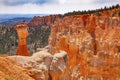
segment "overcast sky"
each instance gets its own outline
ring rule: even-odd
[[[82,10],[95,9],[100,8],[105,6],[109,6],[117,4],[120,4],[120,0],[0,0],[0,14],[6,14],[4,13],[11,14],[19,14],[17,13],[22,14],[62,14],[68,12]]]

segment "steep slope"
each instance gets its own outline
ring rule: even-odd
[[[102,78],[104,80],[108,79],[113,80],[118,80],[116,79],[120,78],[120,65],[119,67],[120,61],[119,47],[120,45],[120,32],[119,34],[120,26],[120,19],[119,14],[120,8],[115,9],[110,11],[103,11],[101,14],[101,16],[97,16],[94,14],[75,15],[67,16],[61,19],[57,19],[57,21],[51,27],[51,33],[49,37],[49,41],[50,51],[52,54],[59,52],[61,50],[63,50],[67,52],[68,54],[68,69],[70,72],[69,76],[71,76],[71,80],[78,80],[82,78],[84,79],[82,80],[90,79],[97,80]],[[110,15],[115,12],[117,14],[113,16]],[[59,80],[63,78],[59,76]]]

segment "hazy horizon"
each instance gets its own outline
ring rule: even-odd
[[[46,16],[50,14],[0,14],[0,21],[6,19],[21,18],[23,17],[26,18],[33,18],[35,16]]]

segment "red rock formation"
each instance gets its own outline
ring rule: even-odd
[[[28,35],[27,27],[28,27],[26,23],[22,22],[22,23],[15,24],[14,27],[17,31],[19,39],[18,49],[17,50],[16,55],[18,55],[29,56],[30,54],[27,47],[26,40],[26,39]]]
[[[71,77],[71,80],[78,80],[81,78],[85,79],[84,80],[88,79],[92,79],[97,80],[102,78],[103,79],[107,79],[114,80],[120,77],[120,66],[118,65],[120,62],[120,56],[119,52],[120,48],[119,49],[120,40],[119,27],[120,27],[119,23],[120,21],[117,16],[113,17],[109,16],[106,16],[107,13],[103,13],[105,14],[101,16],[96,16],[92,14],[90,15],[80,15],[68,16],[61,19],[58,19],[52,27],[51,25],[51,34],[49,38],[50,52],[53,54],[62,50],[66,51],[68,54],[68,69],[70,73]],[[76,78],[74,74],[78,74]]]
[[[31,57],[22,58],[20,57],[15,58],[14,61],[20,58],[21,61],[26,61],[25,63],[18,61],[19,64],[23,64],[22,67],[27,67],[29,70],[30,74],[34,79],[39,80],[81,80],[79,79],[86,80],[90,79],[95,80],[102,80],[100,79],[107,80],[116,80],[120,78],[120,31],[120,21],[118,16],[111,16],[111,12],[110,14],[108,10],[107,12],[103,12],[101,16],[97,16],[93,14],[89,15],[88,14],[82,15],[67,16],[63,18],[58,18],[54,21],[55,23],[51,25],[51,33],[49,37],[49,52],[43,51],[39,52],[35,54]],[[45,25],[50,25],[52,20],[51,16],[47,16],[47,18],[36,17],[35,19],[39,21],[39,22],[32,23],[37,26]]]
[[[59,15],[49,15],[51,16],[47,16],[39,17],[41,16],[36,16],[30,21],[28,25],[33,27],[37,27],[40,26],[45,25],[49,26],[54,23],[55,20],[61,16]]]

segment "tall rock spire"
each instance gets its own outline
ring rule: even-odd
[[[17,50],[16,55],[29,56],[30,54],[27,47],[26,40],[26,39],[28,35],[28,31],[27,30],[28,26],[26,21],[24,21],[19,23],[18,23],[14,25],[15,30],[16,29],[19,39],[18,49]]]

